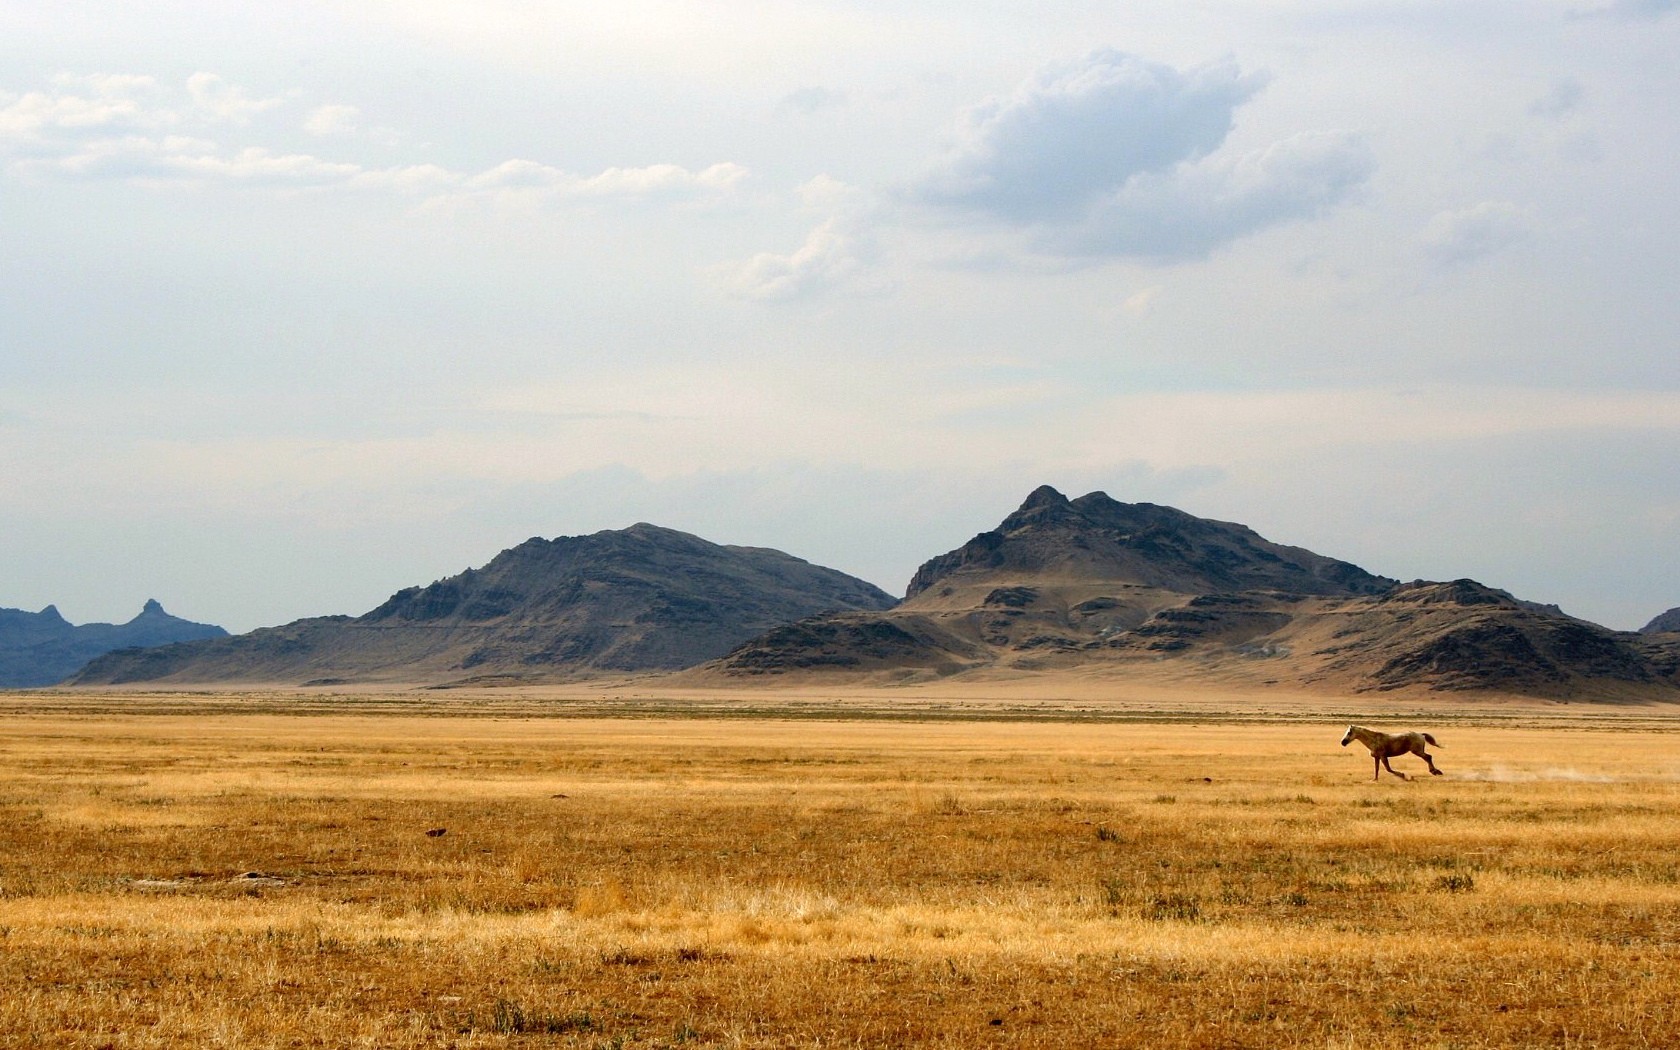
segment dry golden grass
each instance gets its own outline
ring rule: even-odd
[[[1376,1046],[1675,1046],[1680,1015],[1680,724],[1648,709],[1521,728],[1509,710],[1432,723],[1444,778],[1373,783],[1363,750],[1338,748],[1340,722],[1155,721],[822,721],[820,703],[796,719],[475,717],[408,713],[398,700],[298,714],[236,698],[14,700],[0,726],[0,1046],[178,1047]]]

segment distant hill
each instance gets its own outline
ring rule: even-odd
[[[925,564],[914,574],[906,601],[888,612],[827,615],[779,627],[737,648],[704,672],[737,680],[771,675],[861,673],[898,681],[979,671],[1098,670],[1254,685],[1284,684],[1340,690],[1495,690],[1541,696],[1648,695],[1680,699],[1674,667],[1654,646],[1468,580],[1403,584],[1304,549],[1274,544],[1242,525],[1203,519],[1172,508],[1120,503],[1099,492],[1071,500],[1043,486],[996,528]]]
[[[718,545],[688,534],[644,523],[585,536],[529,540],[499,554],[486,565],[427,585],[405,588],[365,615],[314,618],[227,638],[104,657],[76,676],[75,685],[151,682],[261,682],[291,684],[369,682],[537,681],[591,673],[669,670],[704,662],[775,626],[823,612],[888,609],[896,600],[871,584],[772,549]]]
[[[53,604],[35,614],[15,609],[0,609],[0,687],[13,688],[46,686],[62,681],[99,656],[117,649],[157,646],[183,641],[221,637],[228,634],[222,627],[188,621],[168,614],[156,600],[147,600],[138,616],[123,624],[93,623],[78,626],[68,623]]]
[[[1640,629],[1640,634],[1680,633],[1680,606],[1660,614]]]

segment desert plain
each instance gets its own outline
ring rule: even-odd
[[[1680,713],[1672,707],[1444,697],[1239,695],[1213,689],[1055,680],[912,687],[652,688],[636,684],[497,691],[23,692],[0,694],[0,1047],[1366,1047],[1676,1046],[1680,1013]],[[1434,732],[1439,778],[1408,756],[1377,782],[1363,748],[1337,746],[1347,722]]]

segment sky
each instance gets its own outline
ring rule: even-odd
[[[366,612],[395,590],[454,574],[520,542],[652,522],[725,543],[777,548],[902,593],[917,565],[996,525],[1038,485],[1171,505],[1405,580],[1470,577],[1617,629],[1635,629],[1680,599],[1680,0],[1040,0],[751,0],[533,4],[503,0],[88,1],[0,0],[0,608],[58,607],[71,622],[126,621],[151,597],[177,615],[242,631],[312,615]]]

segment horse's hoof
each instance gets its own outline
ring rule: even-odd
[[[1439,776],[1443,775],[1442,771],[1436,769],[1432,769],[1431,774],[1435,776]]]

